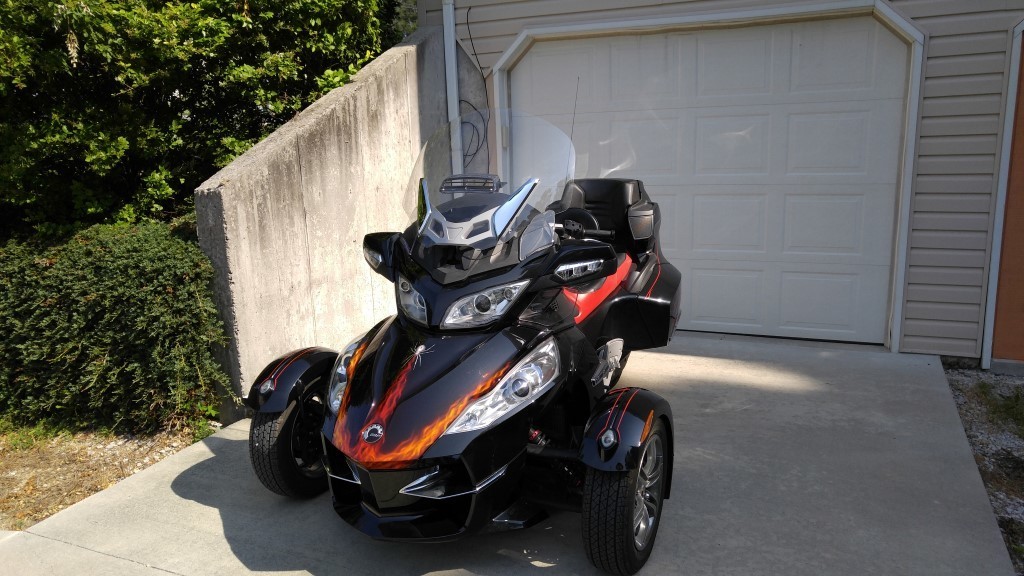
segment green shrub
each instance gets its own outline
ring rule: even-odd
[[[200,0],[78,0],[70,3],[45,0],[5,0],[0,6],[0,214],[0,238],[33,230],[51,234],[77,229],[81,223],[159,219],[188,212],[193,190],[214,172],[331,89],[346,83],[351,75],[382,50],[379,0],[290,0],[283,2]]]
[[[72,428],[106,428],[117,431],[148,431],[162,426],[195,428],[217,413],[218,390],[226,389],[228,379],[214,359],[212,349],[226,341],[209,292],[213,268],[195,244],[182,239],[181,227],[152,223],[136,225],[97,225],[80,232],[63,244],[47,248],[10,241],[0,251],[0,412],[16,423],[49,422]]]

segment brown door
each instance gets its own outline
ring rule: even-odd
[[[1024,59],[1022,59],[1022,72],[1019,82],[1011,151],[1011,158],[1006,205],[993,338],[993,358],[1000,359],[1024,361],[1024,89]]]

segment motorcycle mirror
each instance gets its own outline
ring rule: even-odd
[[[399,233],[389,232],[371,233],[364,236],[363,247],[364,258],[373,270],[393,282],[394,278],[393,261],[393,251],[395,243],[399,237]]]

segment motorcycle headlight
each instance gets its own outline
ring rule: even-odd
[[[441,325],[442,328],[465,328],[482,326],[493,322],[502,316],[517,298],[529,282],[528,280],[494,287],[462,298],[450,306]]]
[[[415,290],[410,282],[404,276],[399,275],[396,284],[397,299],[401,308],[409,318],[423,325],[427,325],[427,311],[425,299]]]
[[[332,414],[337,415],[347,386],[349,373],[359,359],[357,353],[361,348],[366,333],[350,342],[339,355],[330,373],[330,383],[327,402]]]
[[[452,434],[476,430],[488,427],[508,415],[516,412],[529,404],[551,388],[560,372],[558,350],[554,338],[550,338],[529,354],[504,376],[492,390],[467,407],[443,434]]]

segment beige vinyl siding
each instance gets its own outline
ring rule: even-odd
[[[1005,0],[907,0],[892,3],[928,35],[919,130],[918,155],[913,191],[903,328],[901,351],[977,357],[981,352],[992,221],[1010,37],[1009,32],[1024,15],[1022,3]]]
[[[915,173],[913,177],[902,334],[898,335],[901,351],[979,357],[981,352],[986,289],[1009,48],[1011,28],[1024,17],[1024,4],[1018,0],[894,0],[891,5],[927,34]],[[669,2],[654,0],[456,0],[457,35],[469,51],[475,50],[486,73],[525,26],[552,25],[764,8],[771,6],[823,5],[821,0],[770,2],[751,0],[700,0]],[[421,0],[421,22],[435,25],[441,24],[441,0]],[[474,43],[470,43],[466,23],[468,8]]]

